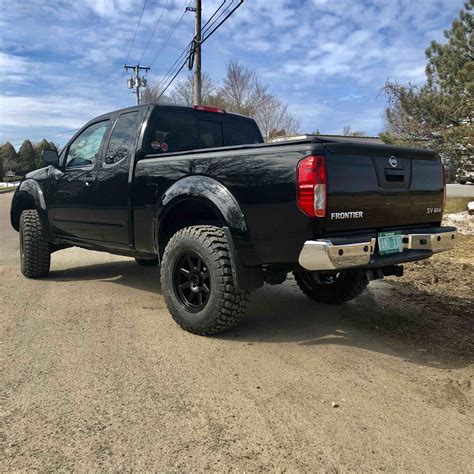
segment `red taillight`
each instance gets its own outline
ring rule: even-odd
[[[442,211],[444,212],[446,201],[446,172],[444,163],[442,163],[442,174],[443,190],[442,207]]]
[[[301,160],[298,164],[297,173],[297,199],[298,207],[306,214],[311,217],[326,217],[326,211],[327,192],[326,185],[326,174],[325,157],[318,155],[310,155]]]
[[[194,106],[194,110],[204,111],[209,112],[225,114],[227,112],[223,109],[213,107],[201,106]]]

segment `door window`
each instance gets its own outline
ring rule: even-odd
[[[66,159],[66,168],[73,168],[93,165],[96,163],[99,153],[102,141],[108,126],[108,121],[104,121],[93,124],[83,131],[72,143],[69,147]]]
[[[141,122],[138,111],[126,113],[121,115],[118,119],[113,130],[108,146],[105,158],[105,164],[112,164],[117,163],[130,156],[134,149],[135,142]]]

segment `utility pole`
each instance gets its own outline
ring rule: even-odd
[[[135,92],[137,99],[137,105],[140,105],[141,99],[140,88],[145,88],[147,85],[147,80],[142,76],[140,76],[140,71],[144,70],[146,73],[151,67],[142,67],[138,64],[135,66],[131,66],[125,65],[124,68],[126,71],[133,70],[135,74],[135,77],[131,76],[127,82],[129,90],[135,88]]]
[[[194,92],[193,96],[194,100],[194,105],[202,105],[202,90],[201,67],[201,19],[202,9],[201,0],[195,0],[195,7],[187,7],[186,10],[195,12],[195,34],[193,46],[194,48]]]

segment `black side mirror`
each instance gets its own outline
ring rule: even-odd
[[[52,165],[56,167],[60,166],[59,165],[59,158],[58,154],[56,150],[46,149],[42,151],[42,159],[45,164]]]

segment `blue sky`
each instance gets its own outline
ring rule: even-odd
[[[302,133],[318,129],[323,133],[340,133],[345,125],[375,135],[384,128],[382,115],[385,103],[381,88],[387,78],[421,83],[424,79],[425,49],[432,39],[443,41],[443,30],[450,27],[464,0],[295,0],[246,0],[237,12],[203,47],[203,68],[216,82],[222,78],[227,60],[236,60],[258,72],[264,82],[288,105],[291,112],[299,119]],[[122,69],[142,10],[143,0],[40,0],[18,1],[3,2],[0,17],[0,80],[1,84],[0,115],[0,142],[10,140],[17,148],[26,137],[38,142],[43,136],[62,145],[78,127],[94,116],[133,103],[135,97],[128,90]],[[148,0],[128,62],[133,65],[142,57],[141,64],[147,66],[154,58],[175,20],[190,0]],[[159,80],[193,36],[193,13],[186,13],[147,76],[150,82]],[[203,0],[203,20],[210,16],[221,1]],[[158,18],[163,13],[162,17],[146,51],[146,46]]]

